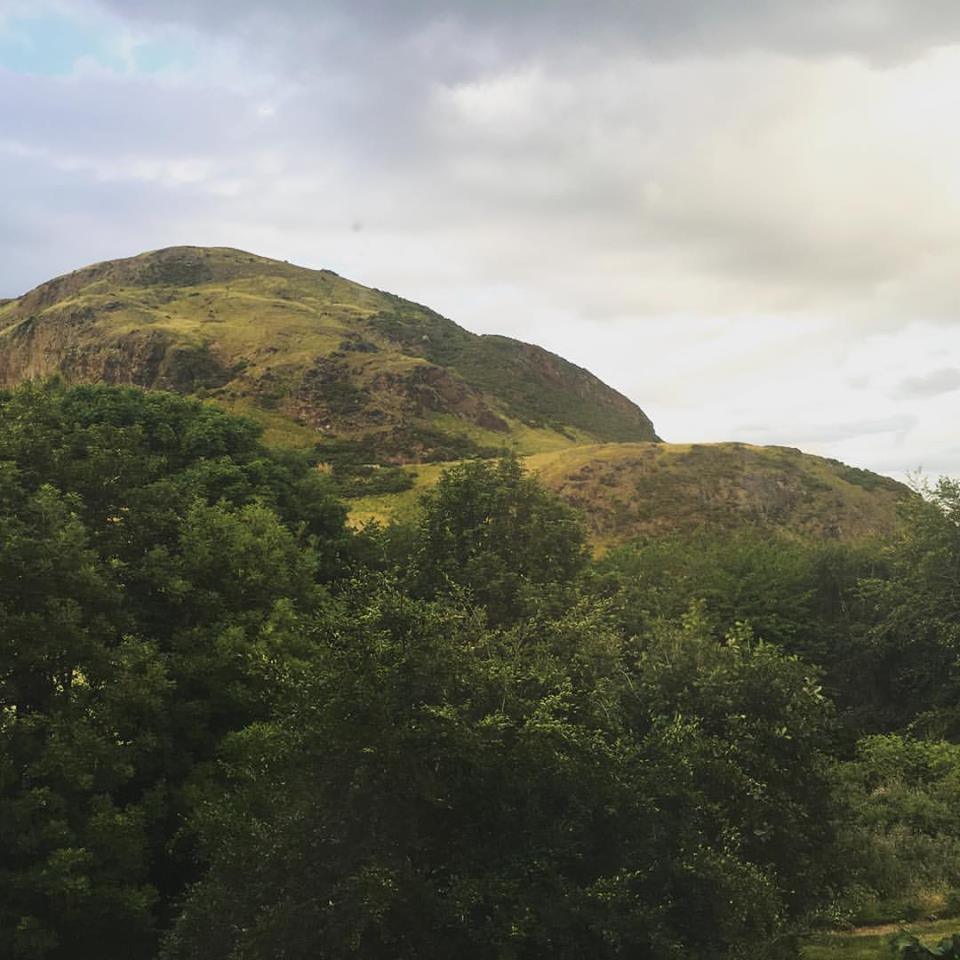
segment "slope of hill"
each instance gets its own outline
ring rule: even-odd
[[[0,385],[11,385],[26,378],[59,375],[69,382],[97,381],[138,385],[209,397],[258,419],[267,427],[267,440],[306,447],[324,439],[375,452],[378,459],[400,462],[448,459],[511,448],[524,454],[601,441],[656,441],[652,422],[636,405],[585,370],[541,348],[504,337],[474,335],[423,306],[353,283],[325,270],[311,270],[225,248],[176,247],[90,266],[50,281],[15,300],[0,303]]]
[[[514,449],[565,500],[585,513],[594,544],[603,546],[646,535],[705,525],[723,528],[750,523],[800,536],[855,539],[891,529],[896,502],[909,491],[892,480],[786,448],[738,444],[674,445],[661,443],[644,411],[586,371],[538,347],[504,337],[474,335],[427,308],[321,270],[312,270],[226,248],[176,247],[90,266],[50,281],[19,298],[0,302],[0,387],[29,378],[57,375],[67,381],[133,384],[210,398],[263,423],[268,443],[320,449],[321,457],[353,479],[354,522],[407,515],[414,510],[418,492],[435,480],[445,463]],[[374,464],[418,464],[413,482],[398,471],[376,472]]]
[[[895,524],[897,503],[911,494],[908,488],[892,479],[785,447],[766,447],[735,443],[703,444],[619,443],[583,446],[531,455],[525,463],[550,488],[585,515],[592,543],[602,549],[634,538],[705,527],[723,530],[748,524],[802,538],[856,540],[890,532]],[[443,464],[417,468],[416,486],[405,493],[364,498],[354,502],[353,523],[411,517],[415,513],[417,495],[437,480]]]

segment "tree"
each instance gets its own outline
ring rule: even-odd
[[[415,551],[413,583],[420,595],[437,596],[457,588],[466,590],[486,610],[492,623],[507,624],[552,602],[555,607],[587,562],[585,534],[577,515],[527,474],[518,460],[509,456],[494,463],[471,460],[444,471],[435,489],[424,495]]]
[[[872,732],[910,729],[914,732],[951,739],[960,736],[960,560],[960,481],[943,478],[933,487],[904,505],[899,534],[888,550],[889,576],[864,581],[861,592],[872,608],[873,626],[861,642],[858,661],[862,694],[874,722]]]
[[[44,485],[31,495],[24,490],[10,464],[0,466],[0,956],[29,959],[51,956],[112,956],[110,943],[126,942],[128,950],[146,950],[152,942],[156,892],[150,885],[146,798],[128,796],[137,753],[144,748],[143,720],[157,721],[158,702],[168,688],[165,672],[154,647],[125,636],[126,617],[118,578],[90,546],[88,533],[73,509],[77,502]]]
[[[704,531],[636,541],[612,551],[596,564],[593,591],[614,597],[625,631],[637,634],[647,632],[658,619],[677,619],[696,601],[720,637],[740,623],[749,623],[756,635],[810,662],[825,666],[832,663],[832,650],[849,631],[858,578],[877,572],[877,546],[870,544],[857,545],[805,543],[768,532],[749,529],[718,533]]]
[[[278,654],[272,625],[325,602],[324,582],[340,574],[348,544],[342,512],[305,462],[275,457],[259,445],[256,427],[212,408],[175,396],[104,387],[69,388],[47,383],[0,394],[0,955],[22,960],[148,956],[183,887],[193,876],[190,835],[182,828],[192,797],[224,735],[269,714],[273,694],[263,666]],[[291,661],[303,651],[285,650]]]
[[[791,956],[790,926],[815,902],[830,848],[830,804],[821,745],[829,712],[802,664],[741,636],[720,646],[693,621],[669,630],[640,655],[618,637],[601,608],[577,607],[560,619],[491,632],[471,609],[410,600],[389,583],[363,583],[336,613],[294,625],[316,652],[300,669],[277,676],[285,689],[276,718],[229,737],[224,757],[225,789],[199,809],[200,829],[210,868],[188,899],[164,952],[167,960],[203,956],[213,960],[273,958],[468,958],[697,957]]]

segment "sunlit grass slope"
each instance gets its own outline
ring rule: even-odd
[[[0,386],[39,376],[59,375],[70,382],[97,381],[134,384],[213,398],[264,423],[268,441],[305,448],[328,439],[344,442],[372,439],[380,459],[400,462],[445,459],[510,450],[523,454],[587,442],[656,439],[651,422],[637,406],[584,370],[540,348],[504,337],[476,336],[424,306],[351,282],[327,270],[311,270],[231,249],[179,247],[87,267],[51,281],[17,299],[0,304]]]
[[[638,536],[701,526],[727,527],[751,523],[803,536],[854,539],[889,529],[902,487],[890,480],[789,449],[738,444],[672,445],[660,443],[644,411],[586,371],[542,349],[503,337],[474,335],[427,308],[321,270],[311,270],[231,249],[178,247],[83,268],[0,305],[0,386],[55,374],[70,382],[99,381],[168,389],[211,399],[262,424],[268,444],[319,451],[320,459],[334,465],[407,464],[417,473],[413,489],[354,500],[353,522],[412,516],[421,491],[436,481],[440,463],[515,451],[565,500],[584,512],[594,544],[603,547]]]
[[[580,446],[528,455],[525,463],[551,489],[584,514],[593,543],[603,548],[637,537],[705,527],[724,529],[750,524],[805,538],[855,540],[887,532],[894,526],[897,502],[909,494],[907,488],[891,479],[785,447],[766,447],[735,443],[706,444],[620,443]],[[419,493],[436,481],[442,465],[418,468],[415,488],[404,492],[356,501],[352,515],[355,523],[412,517]]]

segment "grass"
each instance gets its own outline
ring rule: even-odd
[[[468,437],[480,447],[506,447],[518,455],[525,457],[538,453],[547,453],[570,449],[572,444],[590,444],[592,439],[587,433],[570,427],[564,434],[548,427],[535,427],[509,416],[503,416],[509,427],[508,434],[483,428],[475,424],[467,423],[454,416],[442,414],[431,418],[431,426]]]
[[[611,391],[587,371],[543,350],[532,350],[526,345],[507,337],[489,335],[480,338],[450,363],[469,383],[503,399],[507,413],[534,426],[566,431],[572,429],[602,440],[614,441],[657,440],[653,425],[641,411],[629,404],[598,401]]]
[[[449,467],[451,463],[432,463],[408,468],[414,475],[414,485],[410,489],[394,494],[378,495],[358,498],[350,502],[349,523],[355,528],[360,528],[370,523],[385,525],[391,521],[404,522],[414,519],[417,515],[419,499],[422,494],[436,484],[443,470]]]
[[[317,431],[311,427],[299,424],[282,414],[265,410],[248,401],[239,400],[231,402],[225,402],[221,400],[218,405],[227,407],[231,412],[254,421],[263,429],[263,440],[269,446],[293,450],[313,450],[319,439]]]
[[[893,482],[788,448],[727,444],[659,444],[641,411],[582,369],[543,350],[502,337],[476,336],[423,306],[348,281],[328,271],[314,271],[228,249],[176,248],[78,270],[0,307],[0,376],[8,379],[55,374],[163,386],[192,391],[260,421],[269,444],[310,450],[319,441],[361,444],[365,438],[380,447],[370,459],[387,463],[480,455],[507,448],[523,456],[548,487],[585,514],[593,544],[600,549],[641,536],[706,525],[724,529],[750,522],[800,536],[854,539],[889,530],[900,488]],[[412,516],[420,492],[435,480],[443,466],[419,466],[413,490],[362,498],[354,504],[354,522]]]
[[[130,307],[111,312],[101,321],[103,333],[122,335],[142,326],[148,313],[153,328],[166,330],[175,336],[209,341],[229,356],[243,356],[256,366],[269,366],[279,361],[286,363],[308,363],[314,356],[335,350],[346,332],[351,328],[348,318],[335,309],[320,310],[305,304],[232,289],[212,283],[203,287],[201,292],[154,305],[144,304],[141,292],[133,288],[121,288],[108,295],[75,299],[74,305],[86,305],[96,308],[112,297],[130,303]]]
[[[623,443],[584,445],[534,453],[525,458],[526,466],[567,502],[584,512],[592,545],[601,551],[634,538],[706,526],[723,529],[752,524],[803,538],[859,540],[889,531],[895,523],[897,502],[909,493],[906,488],[889,481],[867,489],[861,482],[851,482],[844,465],[783,447],[761,447],[738,443],[714,444]],[[448,463],[420,467],[415,487],[401,494],[367,498],[354,504],[353,521],[408,519],[415,513],[418,494],[433,483]]]
[[[748,523],[773,528],[799,536],[856,540],[888,531],[895,522],[896,503],[909,492],[891,480],[868,490],[862,483],[850,483],[846,466],[784,447],[763,447],[740,443],[700,444],[627,443],[587,446],[530,457],[527,462],[550,488],[587,513],[594,539],[601,543],[701,526],[730,528]]]
[[[580,368],[541,349],[504,338],[474,335],[425,307],[349,281],[327,271],[310,270],[230,249],[183,247],[82,268],[0,306],[0,375],[11,382],[26,376],[59,375],[206,391],[202,395],[230,406],[256,407],[288,418],[295,426],[286,429],[271,419],[269,438],[282,445],[305,446],[307,437],[297,426],[321,427],[324,435],[344,439],[429,429],[471,439],[483,449],[510,448],[523,455],[602,440],[653,439],[653,430],[640,409]],[[208,356],[225,377],[170,381],[167,357]],[[413,439],[402,454],[415,462],[424,452]],[[445,370],[420,377],[416,373],[432,364]],[[157,373],[157,350],[166,352]],[[497,418],[506,423],[506,430],[496,429]]]
[[[846,933],[836,933],[822,934],[811,937],[802,950],[802,960],[883,960],[891,957],[888,945],[891,936],[903,929],[916,936],[927,945],[936,944],[941,938],[960,932],[960,917],[946,920],[862,928]]]

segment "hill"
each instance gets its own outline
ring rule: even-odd
[[[594,442],[658,440],[650,420],[639,407],[583,369],[539,347],[505,337],[475,335],[424,306],[349,281],[328,270],[312,270],[226,248],[176,247],[86,267],[48,282],[21,297],[0,304],[0,385],[11,385],[27,378],[57,375],[68,381],[131,384],[212,398],[265,424],[268,441],[307,448],[322,440],[358,459],[400,462],[457,458],[509,449],[529,453]]]
[[[852,541],[890,532],[896,522],[897,504],[911,494],[908,488],[892,479],[785,447],[729,443],[707,444],[619,443],[578,447],[528,456],[525,463],[548,487],[585,515],[591,541],[602,549],[641,536],[653,536],[705,527],[720,530],[749,525],[802,538]],[[361,498],[354,503],[353,523],[409,517],[416,511],[417,494],[434,483],[444,465],[418,467],[415,487],[406,493]]]
[[[592,539],[598,545],[704,525],[723,528],[749,523],[805,537],[856,539],[889,530],[906,488],[889,479],[786,448],[734,444],[663,445],[644,411],[587,371],[539,347],[505,337],[474,335],[428,308],[345,279],[328,270],[313,270],[227,248],[176,247],[86,267],[48,282],[17,299],[0,302],[0,387],[35,377],[59,376],[68,382],[103,382],[166,389],[213,400],[262,423],[268,443],[312,449],[337,472],[345,495],[354,499],[354,522],[409,515],[419,494],[450,462],[512,450],[523,456],[549,487],[586,515]]]

